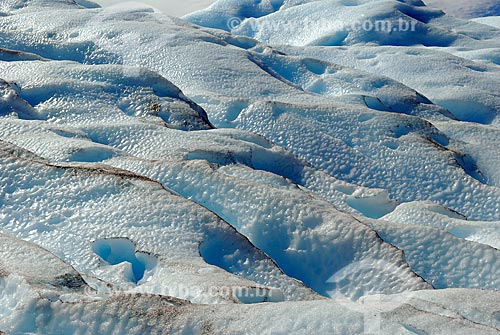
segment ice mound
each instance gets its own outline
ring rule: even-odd
[[[85,333],[114,334],[175,333],[342,334],[497,334],[500,326],[498,314],[500,214],[498,57],[500,30],[488,25],[452,18],[418,0],[394,1],[220,0],[207,9],[187,16],[186,20],[170,17],[140,4],[102,8],[88,1],[11,0],[0,3],[0,333],[18,334]],[[388,32],[365,29],[338,32],[334,27],[364,20],[413,24],[414,29]]]
[[[368,72],[385,75],[406,85],[420,92],[437,104],[447,109],[459,120],[487,124],[498,123],[500,99],[497,88],[499,84],[498,66],[490,64],[479,63],[450,54],[448,49],[425,49],[418,47],[399,48],[389,47],[357,46],[348,48],[298,48],[287,48],[286,50],[293,54],[307,56],[314,56],[323,60],[350,66]]]
[[[234,333],[257,334],[277,334],[281,333],[308,334],[311,329],[326,333],[360,334],[369,329],[369,325],[381,325],[371,329],[385,333],[398,334],[423,333],[445,334],[454,333],[496,334],[499,328],[497,305],[498,293],[475,290],[444,290],[439,292],[431,291],[398,295],[388,299],[377,297],[365,300],[363,304],[329,301],[301,302],[288,302],[280,304],[239,305],[219,306],[215,310],[212,306],[194,305],[174,298],[145,295],[123,295],[115,296],[103,301],[71,304],[56,302],[50,303],[36,299],[32,309],[19,311],[20,318],[6,323],[5,329],[13,334],[26,331],[39,334],[63,332],[70,333],[99,331],[100,334],[113,334],[125,331],[129,334],[160,333],[198,333],[223,334]],[[43,319],[36,322],[34,316],[40,313],[47,313],[51,319]],[[466,300],[471,309],[461,307]],[[80,322],[80,316],[86,316],[86,322]],[[19,321],[19,319],[27,320],[26,324]]]
[[[499,223],[493,222],[470,221],[462,215],[447,208],[439,206],[435,204],[426,202],[420,203],[409,203],[400,205],[396,210],[384,217],[384,219],[405,224],[417,224],[423,226],[431,226],[448,232],[456,237],[484,244],[500,249],[500,246],[498,238],[500,227]]]
[[[485,0],[472,2],[463,0],[455,1],[452,3],[446,0],[427,0],[426,3],[433,6],[443,8],[445,12],[451,15],[459,17],[471,18],[482,17],[486,17],[500,14],[500,6],[497,1],[493,0]]]
[[[108,120],[117,122],[127,120],[130,116],[142,119],[146,122],[159,123],[172,128],[193,130],[206,129],[212,128],[203,109],[190,100],[174,85],[160,76],[145,69],[134,69],[129,73],[127,68],[120,66],[85,66],[80,64],[64,62],[30,61],[2,62],[2,74],[4,79],[15,83],[17,90],[10,94],[16,95],[20,94],[27,104],[36,108],[37,119],[51,121],[57,119],[58,124],[65,124],[65,118],[69,118],[71,122],[91,124]],[[86,91],[86,97],[80,96],[82,91]]]
[[[187,200],[174,195],[152,181],[115,169],[98,166],[76,164],[64,165],[52,165],[42,161],[18,157],[17,148],[3,143],[2,154],[2,180],[10,180],[3,194],[2,228],[18,237],[34,242],[69,262],[78,270],[99,279],[101,271],[99,259],[109,259],[101,248],[96,247],[97,240],[118,238],[124,236],[137,236],[133,241],[141,248],[159,259],[154,271],[149,271],[150,276],[136,281],[145,284],[143,292],[155,292],[162,289],[161,280],[167,280],[171,276],[179,278],[187,276],[196,268],[210,268],[200,256],[199,244],[207,239],[215,243],[214,236],[221,240],[218,244],[221,249],[232,254],[235,250],[224,245],[239,243],[238,251],[253,254],[247,256],[248,262],[239,265],[235,271],[245,273],[259,281],[269,281],[278,284],[280,276],[291,285],[297,288],[290,290],[290,297],[312,294],[299,283],[287,278],[274,263],[229,226],[211,213]],[[213,270],[203,275],[204,286],[209,287],[208,276],[221,277],[221,271]],[[191,297],[194,301],[206,299],[218,299],[218,295],[199,292],[200,296]],[[136,285],[127,286],[125,280],[118,280],[114,283],[120,288],[133,289]],[[234,278],[233,285],[248,286],[251,281]],[[261,275],[246,268],[255,266],[269,274]],[[187,287],[201,285],[200,281],[194,284],[185,279],[180,282]],[[200,212],[180,216],[179,212],[194,210]],[[92,207],[100,209],[92,216],[89,211]],[[178,234],[175,244],[170,238]],[[143,189],[144,195],[133,194]],[[32,235],[33,231],[44,233]],[[227,296],[221,299],[234,299]],[[39,171],[35,175],[33,169]],[[149,202],[148,197],[155,200]],[[148,215],[142,216],[145,211]]]
[[[57,290],[83,293],[84,289],[89,289],[80,274],[77,271],[54,255],[36,245],[12,237],[1,233],[0,237],[1,241],[0,245],[1,249],[2,259],[0,267],[2,271],[1,276],[3,278],[14,275],[25,279],[28,284],[41,290]]]
[[[473,19],[473,21],[483,24],[489,25],[496,28],[500,29],[500,17],[496,16],[488,16],[490,17],[486,17]]]
[[[186,20],[204,26],[226,30],[236,35],[248,36],[272,45],[323,45],[327,46],[340,45],[350,45],[369,42],[381,45],[394,45],[399,46],[418,45],[444,47],[457,44],[462,45],[473,44],[486,46],[486,41],[495,43],[491,35],[498,37],[499,32],[482,28],[469,22],[446,16],[441,10],[425,6],[422,1],[383,1],[379,0],[343,1],[336,0],[318,1],[303,0],[295,1],[265,1],[245,0],[239,1],[219,0],[207,9],[185,16]],[[470,41],[470,35],[481,29],[488,32],[480,41]],[[466,31],[463,26],[469,27]]]

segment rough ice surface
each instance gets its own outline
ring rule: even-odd
[[[500,97],[498,93],[499,77],[499,67],[486,63],[479,63],[450,54],[448,48],[426,49],[415,47],[408,47],[404,48],[391,46],[378,47],[362,46],[355,46],[348,48],[333,47],[329,48],[315,47],[306,49],[296,48],[289,48],[291,53],[307,56],[314,55],[322,60],[329,61],[351,66],[368,72],[385,75],[402,83],[422,93],[436,103],[448,109],[459,120],[485,124],[498,123]]]
[[[469,21],[452,18],[418,0],[393,1],[275,0],[219,0],[207,9],[181,19],[170,17],[138,4],[102,8],[88,1],[9,0],[0,2],[0,331],[9,334],[338,334],[498,334],[500,330],[500,150],[500,67],[500,33],[493,18]],[[397,31],[337,30],[339,26],[367,20],[414,23],[414,29]]]
[[[498,16],[488,16],[490,17],[485,17],[473,19],[473,21],[483,24],[489,25],[500,29],[500,17]]]

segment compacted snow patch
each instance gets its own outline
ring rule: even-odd
[[[103,9],[87,1],[57,0],[4,1],[0,9],[0,330],[10,334],[140,334],[151,333],[194,334],[362,334],[499,334],[500,245],[499,102],[500,31],[494,27],[453,18],[416,0],[296,1],[219,0],[212,7],[185,17],[200,27],[139,4]],[[348,24],[359,20],[414,23],[414,29],[387,32],[362,29],[336,31],[333,22]]]

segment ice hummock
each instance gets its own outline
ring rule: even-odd
[[[203,28],[139,5],[101,9],[86,1],[6,1],[0,23],[0,253],[0,330],[10,334],[83,333],[278,333],[463,333],[494,334],[498,332],[499,249],[498,130],[498,29],[453,18],[418,1],[352,1],[245,1],[218,1],[207,10],[185,17]],[[418,20],[416,31],[392,34],[357,32],[343,36],[320,29],[313,34],[297,30],[300,21],[321,24],[321,17],[337,15],[347,22],[361,17]],[[291,35],[253,28],[284,27],[290,22]],[[238,16],[242,25],[227,29],[227,19]]]

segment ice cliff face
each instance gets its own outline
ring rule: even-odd
[[[178,20],[137,4],[103,9],[86,1],[4,1],[0,2],[0,330],[12,334],[82,333],[116,334],[175,333],[294,333],[495,334],[499,332],[500,247],[499,66],[500,29],[449,17],[416,1],[219,1],[207,9]],[[386,21],[396,28],[386,31],[364,29]],[[362,23],[357,29],[345,29],[354,23]]]

